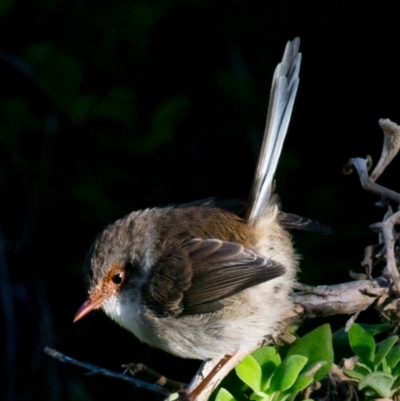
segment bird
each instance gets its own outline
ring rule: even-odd
[[[75,322],[99,307],[113,320],[136,336],[140,341],[180,357],[204,360],[218,358],[252,348],[276,330],[283,316],[292,306],[290,298],[300,258],[294,249],[291,230],[324,231],[324,226],[315,221],[282,211],[279,200],[274,190],[274,178],[290,119],[298,87],[301,58],[299,37],[287,43],[282,60],[277,66],[273,76],[266,125],[259,158],[248,202],[227,201],[210,198],[184,204],[149,208],[133,212],[109,225],[97,236],[86,257],[84,268],[88,292],[87,299],[78,310],[74,318]]]

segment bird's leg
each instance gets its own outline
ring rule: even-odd
[[[226,355],[220,359],[211,359],[204,362],[189,385],[187,389],[179,392],[180,396],[178,401],[207,401],[213,390],[214,390],[231,370],[246,356],[250,353],[259,348],[261,344],[259,344],[250,349],[240,350],[232,355]]]
[[[204,399],[208,399],[209,395],[219,383],[227,373],[218,380],[218,374],[225,365],[232,359],[233,355],[225,355],[223,358],[210,360],[205,362],[200,368],[194,379],[187,389],[180,392],[181,396],[180,395],[179,401],[196,401]],[[201,376],[203,377],[200,381],[196,380],[199,376],[198,373],[201,372]],[[205,369],[209,370],[211,368],[210,372],[204,377]],[[198,398],[203,396],[203,395],[207,394],[206,398]]]

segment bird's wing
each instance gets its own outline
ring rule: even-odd
[[[283,212],[279,212],[278,219],[280,224],[284,227],[290,229],[306,231],[318,233],[323,234],[329,234],[331,231],[330,227],[319,222],[308,218],[301,217],[297,215]]]
[[[158,262],[153,271],[148,284],[143,290],[143,298],[147,307],[160,316],[173,316],[215,312],[224,306],[222,300],[245,289],[283,275],[286,270],[284,266],[250,250],[244,248],[240,244],[214,239],[193,239],[176,249],[172,250],[170,254]]]

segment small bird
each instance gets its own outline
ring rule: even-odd
[[[299,82],[298,74],[300,66],[299,38],[287,43],[282,61],[276,68],[273,79],[267,121],[260,155],[250,195],[246,204],[235,201],[223,201],[208,199],[185,204],[135,211],[111,224],[97,238],[86,256],[85,273],[88,285],[88,298],[75,314],[75,322],[93,310],[99,308],[120,325],[131,332],[141,341],[183,358],[201,359],[218,358],[253,348],[276,329],[283,315],[291,306],[289,294],[293,286],[299,258],[294,250],[289,229],[323,231],[324,227],[317,222],[282,212],[277,197],[274,193],[274,176],[287,130]]]

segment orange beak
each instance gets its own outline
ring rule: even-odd
[[[83,303],[76,313],[73,321],[74,323],[82,318],[90,312],[95,309],[101,306],[101,304],[106,300],[107,296],[108,295],[100,294],[99,295],[91,297]]]

